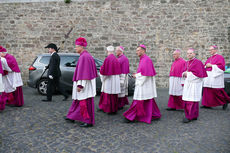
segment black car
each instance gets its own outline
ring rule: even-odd
[[[38,92],[43,95],[46,95],[47,87],[47,73],[46,71],[43,75],[43,71],[44,67],[48,65],[51,54],[41,54],[37,56],[32,64],[29,68],[29,79],[27,82],[28,86],[29,86],[33,88],[37,88]],[[66,90],[71,92],[73,84],[72,80],[76,65],[80,55],[76,53],[59,53],[60,59],[60,67],[62,75],[61,74],[60,82],[61,86],[65,88]],[[129,75],[129,94],[132,94],[134,91],[135,82],[134,77],[133,79],[130,73]],[[96,88],[98,94],[101,90],[101,81],[99,77],[97,77],[96,80]],[[94,58],[97,69],[99,71],[101,66],[103,63],[103,61],[99,59],[95,58]]]

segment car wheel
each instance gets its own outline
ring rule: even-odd
[[[48,80],[46,79],[42,79],[38,82],[37,87],[38,92],[42,95],[46,95],[47,93],[47,84]]]

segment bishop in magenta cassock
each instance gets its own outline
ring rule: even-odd
[[[136,120],[137,121],[144,122],[150,124],[152,119],[158,119],[162,116],[161,115],[160,111],[153,97],[157,97],[156,87],[155,82],[155,77],[156,73],[153,64],[152,60],[145,54],[146,52],[146,48],[144,45],[140,45],[137,49],[136,53],[140,58],[139,67],[138,65],[137,73],[132,76],[136,78],[133,100],[133,101],[129,109],[123,114],[125,118],[125,122],[132,122]]]
[[[3,70],[3,75],[2,79],[4,86],[4,91],[0,97],[0,102],[2,106],[2,107],[6,107],[3,105],[7,104],[13,106],[20,107],[24,105],[24,101],[22,88],[23,84],[19,67],[15,58],[13,55],[8,54],[6,49],[1,46],[0,47],[1,62]]]
[[[115,57],[114,52],[114,47],[112,46],[108,46],[107,48],[107,52],[108,56],[105,59],[103,64],[100,69],[100,75],[102,83],[100,100],[99,103],[99,109],[107,113],[112,114],[116,113],[118,110],[118,95],[121,91],[120,86],[120,79],[121,69],[120,64],[117,58]]]
[[[0,61],[0,93],[1,95],[3,91],[4,93],[4,87],[2,79],[3,74],[3,70],[1,62],[1,60]],[[5,109],[5,105],[4,101],[0,101],[0,111]],[[0,51],[2,49],[1,45],[0,47]],[[0,58],[1,59],[1,56]]]
[[[197,120],[199,115],[199,101],[201,100],[203,83],[203,78],[207,77],[207,74],[204,68],[204,66],[202,62],[196,58],[195,57],[195,50],[191,48],[187,52],[188,61],[186,62],[186,66],[184,67],[184,71],[182,75],[185,79],[184,83],[184,87],[183,91],[182,100],[184,100],[184,107],[185,117],[183,120],[184,123],[187,123],[193,120]]]
[[[73,78],[73,86],[72,97],[73,101],[68,113],[65,119],[72,122],[76,120],[82,122],[81,127],[90,127],[94,125],[95,124],[94,113],[94,98],[96,94],[96,83],[97,71],[94,59],[90,54],[85,48],[87,47],[87,42],[85,38],[81,37],[77,39],[76,39],[75,43],[76,47],[76,52],[80,54],[79,60],[78,60]]]
[[[224,80],[225,62],[224,57],[218,54],[217,53],[217,46],[211,46],[209,49],[210,53],[212,56],[208,58],[209,59],[205,62],[205,66],[208,76],[208,77],[204,79],[203,91],[202,104],[203,105],[202,108],[207,108],[219,106],[223,106],[224,111],[227,107],[229,102],[230,102],[230,98],[224,90]]]
[[[127,99],[128,93],[128,79],[129,75],[128,77],[129,69],[129,61],[127,57],[125,56],[123,52],[124,52],[124,48],[122,46],[118,46],[117,48],[116,46],[116,54],[118,58],[118,60],[120,64],[121,68],[120,81],[120,85],[121,91],[118,95],[118,109],[122,109],[124,106],[129,104],[128,97]]]
[[[183,70],[185,66],[186,61],[181,57],[180,56],[181,51],[179,50],[175,50],[173,53],[173,58],[175,59],[171,66],[170,72],[169,83],[169,95],[168,106],[167,110],[171,110],[184,109],[184,103],[182,99],[183,88],[182,83],[182,76]]]

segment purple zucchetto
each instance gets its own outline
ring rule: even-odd
[[[139,47],[146,49],[146,46],[142,44],[140,44]]]
[[[215,45],[212,45],[211,47],[216,50],[219,48]]]
[[[178,49],[177,48],[174,52],[180,53],[182,52]]]
[[[123,46],[119,46],[120,50],[123,52],[124,51],[124,47]]]
[[[77,40],[76,38],[75,45],[77,45],[85,47],[87,46],[87,42],[85,38],[81,37],[80,36]]]
[[[0,46],[0,52],[7,52],[7,51],[4,47]]]

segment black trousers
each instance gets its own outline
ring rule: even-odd
[[[57,90],[58,91],[65,97],[69,96],[68,95],[68,94],[65,89],[60,86],[59,81],[60,78],[54,78],[52,79],[48,78],[47,89],[47,100],[52,100],[52,96],[54,92],[55,91]]]

